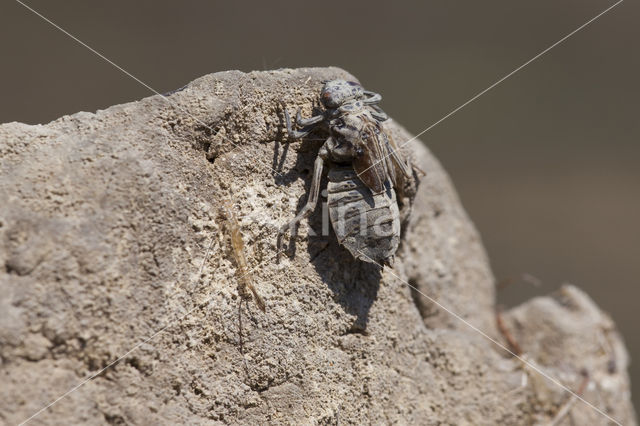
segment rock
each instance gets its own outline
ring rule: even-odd
[[[276,263],[276,228],[290,220],[305,201],[315,153],[322,141],[319,137],[284,145],[282,105],[310,116],[323,80],[354,77],[335,67],[248,73],[234,71],[206,75],[166,98],[154,96],[94,113],[68,115],[46,125],[11,123],[0,126],[0,377],[0,420],[18,424],[35,414],[38,424],[311,423],[526,424],[551,421],[570,401],[569,394],[496,346],[486,337],[508,344],[496,327],[494,315],[494,282],[481,242],[438,161],[420,144],[413,144],[413,157],[427,174],[422,180],[393,270],[357,263],[332,235],[315,237],[304,225],[294,240],[295,256]],[[554,296],[535,299],[504,314],[504,321],[523,350],[523,356],[575,391],[588,373],[584,398],[623,424],[636,422],[629,397],[626,352],[612,322],[579,290],[568,286]],[[266,314],[253,303],[239,304],[235,265],[219,212],[224,199],[233,202],[242,229],[251,280],[266,302]],[[608,419],[578,400],[561,421],[608,425]],[[386,125],[398,142],[411,136],[393,120]],[[320,207],[308,221],[317,232],[323,227]],[[419,293],[423,292],[461,317],[455,317]],[[488,334],[483,337],[470,324]]]

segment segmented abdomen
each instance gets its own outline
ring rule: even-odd
[[[329,172],[328,177],[329,181],[327,189],[329,215],[335,233],[339,242],[349,250],[353,256],[367,262],[389,263],[393,258],[398,246],[400,237],[400,225],[399,212],[395,192],[388,181],[385,191],[374,195],[370,189],[359,179],[352,167],[332,167]]]

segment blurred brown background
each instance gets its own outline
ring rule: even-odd
[[[583,287],[618,322],[634,358],[640,358],[640,339],[636,330],[639,291],[640,185],[640,121],[637,117],[640,62],[637,52],[639,3],[626,1],[420,138],[436,153],[454,179],[463,202],[482,235],[498,280],[516,279],[515,283],[500,292],[499,301],[510,306],[537,294],[547,293],[567,281]],[[175,89],[204,74],[228,69],[255,70],[288,67],[337,65],[355,74],[367,88],[383,93],[383,109],[416,134],[615,2],[596,0],[540,0],[533,2],[459,0],[412,3],[372,1],[362,2],[281,2],[129,1],[25,0],[32,7],[160,92]],[[44,123],[66,114],[99,109],[151,95],[149,91],[14,1],[0,3],[0,81],[1,87],[0,122]],[[632,366],[636,406],[640,399],[640,367]],[[541,282],[539,288],[518,279],[525,272]]]

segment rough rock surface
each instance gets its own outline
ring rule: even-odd
[[[420,143],[413,146],[415,160],[425,172],[393,271],[359,264],[330,236],[312,236],[305,225],[294,240],[295,257],[275,262],[276,227],[290,220],[305,200],[313,162],[322,135],[284,145],[282,104],[309,117],[323,79],[354,78],[338,68],[321,68],[248,73],[226,72],[204,76],[166,98],[155,96],[101,111],[68,115],[46,125],[4,124],[0,131],[0,423],[22,422],[92,375],[98,375],[31,419],[32,424],[197,424],[238,423],[326,424],[349,423],[479,424],[528,424],[549,422],[570,404],[559,424],[610,424],[607,419],[513,357],[418,292],[423,292],[506,346],[494,318],[494,283],[481,242],[442,167]],[[523,356],[572,389],[583,387],[583,397],[625,425],[636,422],[629,398],[626,351],[611,321],[578,288],[566,287],[553,296],[536,299],[505,314],[504,323],[523,350]],[[224,199],[236,204],[254,284],[268,306],[264,314],[252,303],[239,305],[235,264],[218,210]],[[386,125],[399,142],[410,138],[406,131],[392,121]],[[322,228],[320,207],[309,220],[313,230]]]

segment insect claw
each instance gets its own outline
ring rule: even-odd
[[[372,105],[380,102],[382,98],[383,97],[379,94],[374,92],[364,90],[364,94],[368,97],[362,101],[366,105]]]
[[[427,174],[428,173],[421,168],[416,165],[412,164],[412,167],[416,172],[419,177],[425,177]]]

